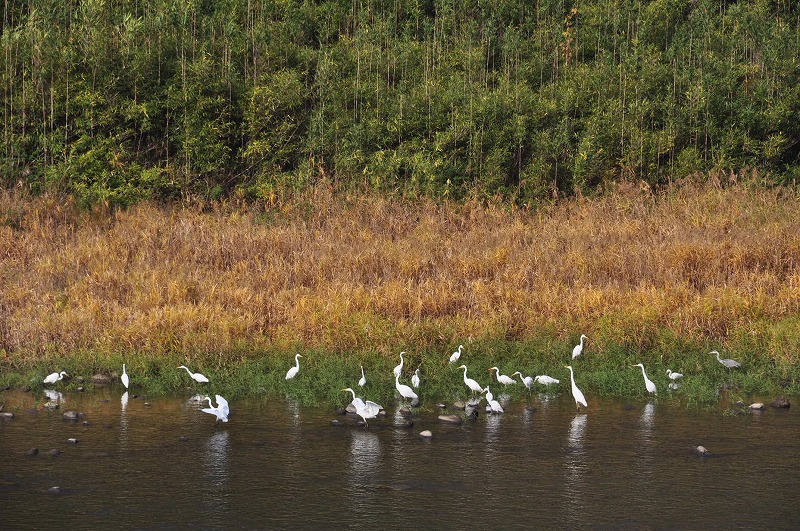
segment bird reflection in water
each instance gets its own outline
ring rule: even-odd
[[[647,403],[643,409],[640,418],[640,422],[644,432],[645,431],[649,434],[652,430],[655,411],[655,403]]]
[[[208,478],[208,483],[217,489],[223,489],[229,477],[229,434],[227,430],[225,431],[219,431],[210,436],[206,442],[204,457],[204,470]]]
[[[587,421],[587,414],[578,414],[571,420],[565,451],[564,474],[565,491],[564,500],[569,519],[568,525],[573,525],[583,521],[584,506],[580,493],[584,492],[585,475],[588,467],[585,453],[584,443]]]
[[[62,393],[52,389],[44,389],[45,396],[47,397],[47,401],[43,407],[49,410],[58,409],[65,400]]]
[[[119,440],[121,449],[126,451],[128,444],[128,421],[126,412],[129,396],[127,390],[121,397],[120,429],[120,436]]]
[[[377,492],[376,487],[379,480],[381,456],[380,440],[378,435],[366,430],[352,430],[351,435],[348,483],[348,488],[352,505],[354,521],[362,521],[358,517],[368,518],[374,516],[375,498]]]

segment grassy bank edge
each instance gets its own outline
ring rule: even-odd
[[[450,344],[416,350],[410,345],[398,345],[391,357],[375,352],[343,352],[301,347],[254,350],[241,346],[236,352],[195,354],[173,353],[156,356],[141,352],[114,352],[85,351],[50,355],[32,361],[13,354],[6,354],[1,362],[0,388],[18,388],[43,389],[43,377],[54,371],[65,371],[72,377],[47,388],[75,390],[80,386],[91,388],[93,375],[102,374],[112,377],[112,385],[122,386],[118,379],[124,362],[131,377],[131,393],[159,395],[190,389],[203,393],[220,393],[232,400],[241,397],[290,398],[304,405],[342,405],[350,401],[341,390],[344,386],[356,388],[362,364],[368,382],[358,395],[386,405],[396,402],[392,369],[399,361],[399,351],[406,350],[402,382],[408,384],[416,368],[420,368],[422,382],[419,392],[424,408],[434,408],[436,402],[468,398],[459,364],[467,364],[469,376],[485,386],[490,384],[495,394],[507,393],[515,400],[528,400],[528,393],[522,383],[504,388],[487,369],[497,365],[503,374],[511,375],[518,370],[527,375],[547,374],[562,381],[546,391],[568,396],[570,391],[568,364],[573,366],[577,383],[590,401],[598,396],[645,400],[647,396],[640,369],[632,365],[643,362],[649,378],[658,386],[658,398],[681,402],[691,406],[713,405],[723,398],[766,401],[777,396],[800,396],[800,373],[794,364],[765,356],[766,346],[748,335],[724,345],[715,345],[673,337],[667,330],[662,332],[659,343],[644,352],[633,346],[606,342],[599,345],[590,338],[582,356],[575,360],[569,359],[573,344],[542,336],[526,342],[499,340],[465,340],[463,355],[457,364],[448,364],[448,357],[459,345]],[[720,365],[710,351],[715,349],[743,364],[740,370],[730,370]],[[210,378],[209,384],[194,384],[183,369],[176,368],[184,364]],[[667,368],[685,374],[681,387],[676,390],[668,389]],[[286,371],[294,365],[294,353],[301,353],[299,376],[292,380],[285,380]],[[544,386],[536,386],[533,392],[545,392]]]

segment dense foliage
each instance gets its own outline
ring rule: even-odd
[[[300,187],[324,177],[343,185],[444,196],[501,195],[522,201],[595,188],[608,180],[634,177],[656,185],[699,170],[756,168],[784,181],[796,178],[800,148],[800,4],[787,0],[469,0],[462,2],[436,0],[30,0],[4,2],[1,64],[3,111],[2,163],[4,185],[68,191],[85,200],[124,204],[146,197],[169,199],[190,193],[213,197],[233,192],[267,199],[286,187]]]

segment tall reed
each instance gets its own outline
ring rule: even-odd
[[[407,200],[379,195],[347,195],[322,184],[305,194],[263,205],[224,203],[172,206],[143,203],[124,210],[81,210],[68,200],[50,196],[31,198],[14,191],[0,193],[0,349],[18,363],[91,350],[99,356],[129,352],[229,360],[293,348],[314,348],[344,357],[367,352],[390,358],[403,348],[448,353],[463,341],[539,341],[542,350],[570,348],[581,332],[589,335],[594,357],[613,356],[617,347],[636,354],[684,345],[726,347],[784,366],[797,365],[800,348],[800,207],[796,190],[733,183],[729,186],[687,183],[658,193],[626,183],[599,197],[564,200],[528,209],[493,203]]]

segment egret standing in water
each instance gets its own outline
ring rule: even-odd
[[[123,372],[120,378],[120,379],[122,383],[126,389],[129,387],[129,377],[127,373],[126,372],[126,368],[124,362],[123,364]]]
[[[199,373],[192,373],[186,366],[182,365],[177,368],[181,368],[185,369],[192,379],[198,383],[207,383],[209,380],[202,374],[198,372]]]
[[[496,375],[497,381],[504,385],[509,385],[517,383],[514,379],[506,375],[501,374],[498,367],[493,367],[489,369],[489,373],[494,370]]]
[[[573,360],[581,355],[584,347],[584,340],[589,338],[581,333],[580,339],[580,343],[573,348],[572,354],[572,358]]]
[[[405,351],[401,351],[400,356],[400,364],[394,367],[393,372],[394,376],[398,376],[401,374],[404,364],[404,360],[403,356],[405,353]]]
[[[716,354],[716,359],[723,365],[728,368],[737,368],[742,367],[740,363],[732,359],[720,359],[720,353],[715,350],[710,352],[712,354]]]
[[[399,383],[399,373],[395,377],[396,388],[400,395],[405,399],[415,400],[418,399],[418,395],[407,385]]]
[[[285,380],[289,380],[294,378],[299,372],[299,357],[303,357],[299,353],[295,355],[295,357],[296,365],[288,370],[285,377]]]
[[[415,371],[415,373],[412,377],[411,382],[412,380],[412,385],[414,388],[418,388],[420,384],[419,369],[418,367]]]
[[[48,375],[42,382],[48,384],[52,384],[57,381],[62,380],[64,376],[70,376],[64,371],[59,372],[55,372]]]
[[[487,387],[483,390],[486,394],[486,399],[488,404],[489,409],[494,413],[504,413],[504,410],[499,402],[495,400],[493,394],[490,392],[488,384]]]
[[[466,365],[461,365],[458,369],[464,368],[464,375],[463,379],[465,384],[470,388],[473,394],[482,392],[483,388],[473,379],[467,377],[467,369]]]
[[[358,384],[361,388],[362,387],[366,384],[366,380],[364,372],[363,366],[364,365],[360,366],[361,370],[361,377],[358,382]]]
[[[579,409],[579,405],[583,405],[586,409],[588,407],[587,403],[583,394],[580,390],[575,383],[573,370],[571,366],[565,366],[565,368],[568,368],[570,372],[571,384],[571,389],[573,397],[576,403],[576,409]]]
[[[459,345],[457,351],[453,352],[450,357],[449,359],[449,363],[451,364],[457,362],[461,356],[463,345]]]
[[[647,392],[656,395],[657,393],[657,389],[655,383],[650,380],[645,373],[645,369],[642,363],[639,363],[632,366],[637,367],[641,368]]]
[[[356,414],[360,416],[364,422],[366,428],[368,426],[367,419],[376,418],[380,411],[383,407],[379,404],[368,400],[366,402],[356,396],[354,391],[350,388],[345,388],[341,391],[348,391],[352,393],[353,399],[351,403],[356,409]]]
[[[201,409],[202,412],[215,415],[217,421],[228,422],[229,411],[228,401],[218,394],[216,396],[217,406],[215,407],[212,402],[210,397],[206,396],[204,400],[208,400],[210,407]]]

